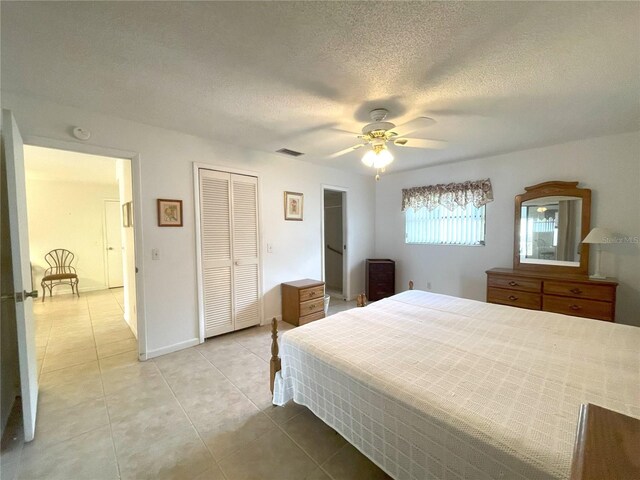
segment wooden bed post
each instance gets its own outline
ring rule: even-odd
[[[413,290],[414,288],[414,283],[411,279],[409,282],[409,290]]]
[[[270,372],[270,388],[272,395],[274,390],[274,385],[276,373],[281,370],[281,360],[279,356],[278,335],[278,330],[277,321],[275,317],[273,317],[271,325],[271,336],[272,340],[271,349]]]

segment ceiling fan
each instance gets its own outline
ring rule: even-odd
[[[379,180],[379,174],[395,159],[387,146],[388,141],[400,147],[431,148],[443,148],[447,145],[445,141],[406,137],[410,134],[434,124],[435,120],[428,117],[419,117],[397,127],[393,123],[384,121],[389,113],[387,109],[379,108],[371,111],[370,116],[373,122],[364,126],[361,134],[353,134],[363,142],[330,155],[329,158],[335,158],[368,145],[372,146],[362,158],[362,162],[366,165],[377,169],[376,179]]]

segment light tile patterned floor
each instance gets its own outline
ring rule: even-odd
[[[35,441],[23,445],[20,422],[13,416],[3,439],[1,460],[1,479],[66,479],[82,480],[113,479],[227,479],[327,480],[388,478],[385,474],[305,408],[294,404],[283,407],[272,407],[268,385],[270,340],[268,327],[256,327],[211,339],[202,345],[144,362],[137,362],[136,342],[122,317],[122,291],[90,292],[79,298],[63,295],[36,305],[38,357],[40,370],[40,398]],[[353,307],[355,303],[332,300],[331,312]]]

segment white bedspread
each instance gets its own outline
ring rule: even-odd
[[[364,307],[346,311],[283,333],[280,340],[282,368],[276,379],[274,403],[281,406],[291,399],[305,405],[395,479],[531,479],[568,478],[580,404],[590,402],[640,418],[640,328],[537,311],[526,310],[417,291],[409,291]]]

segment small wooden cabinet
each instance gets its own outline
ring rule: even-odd
[[[615,307],[617,282],[613,279],[601,280],[592,280],[586,276],[576,275],[548,274],[529,272],[503,268],[495,268],[487,271],[487,302],[558,313],[615,322]]]
[[[325,317],[324,310],[324,282],[308,279],[304,279],[281,284],[282,301],[282,316],[283,320],[295,326],[299,326]]]
[[[391,296],[395,294],[395,261],[388,259],[366,259],[366,292],[367,300],[374,301],[382,299]]]

